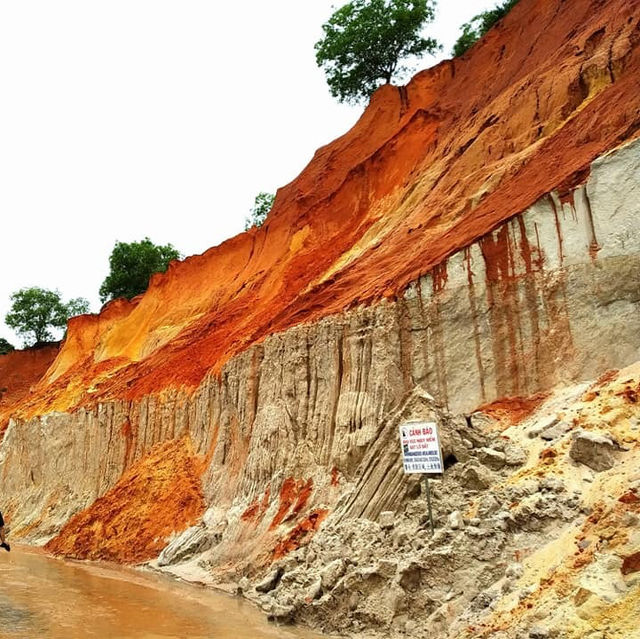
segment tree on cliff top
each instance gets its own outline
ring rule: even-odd
[[[260,227],[264,222],[273,205],[275,195],[261,191],[256,197],[249,216],[245,219],[245,231],[255,226]]]
[[[436,40],[421,36],[422,28],[435,18],[435,0],[353,0],[333,13],[328,22],[323,25],[324,37],[315,44],[317,65],[324,69],[331,94],[341,102],[358,103],[368,98],[381,83],[389,83],[396,74],[404,74],[411,70],[408,66],[400,65],[401,60],[411,56],[433,53],[440,48]]]
[[[89,304],[85,298],[75,298],[64,304],[59,291],[52,291],[36,287],[22,288],[11,295],[12,305],[5,318],[6,324],[24,338],[25,347],[53,340],[52,328],[65,329],[69,317],[88,312]]]
[[[180,253],[170,244],[162,246],[153,244],[147,236],[143,241],[130,243],[116,242],[109,259],[110,272],[103,282],[99,290],[100,300],[104,302],[120,297],[130,299],[142,293],[147,289],[151,277],[154,273],[166,271],[170,262],[181,258]]]
[[[462,25],[462,33],[456,42],[453,49],[452,54],[457,57],[463,54],[469,49],[493,27],[493,25],[506,16],[519,0],[506,0],[501,4],[496,5],[493,9],[485,11],[477,15],[469,22]]]
[[[4,338],[0,338],[0,355],[4,355],[15,350],[14,346]]]

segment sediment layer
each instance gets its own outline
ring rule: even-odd
[[[35,395],[19,407],[22,418],[117,399],[134,400],[172,388],[194,391],[208,373],[220,374],[226,361],[270,335],[385,298],[398,298],[407,286],[557,188],[561,197],[585,180],[593,160],[637,135],[640,128],[640,64],[638,0],[573,0],[524,0],[467,55],[418,74],[406,87],[382,86],[353,130],[319,151],[298,178],[279,191],[267,223],[204,253],[173,265],[165,275],[156,276],[146,294],[131,303],[116,301],[97,316],[84,316],[72,321],[62,351]]]

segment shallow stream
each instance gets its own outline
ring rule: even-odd
[[[41,551],[15,545],[9,554],[0,549],[0,637],[27,639],[83,639],[95,637],[106,639],[228,639],[311,639],[318,636],[301,629],[277,627],[269,623],[261,613],[248,603],[220,592],[176,582],[161,575],[149,574],[127,568],[65,561],[49,557]]]

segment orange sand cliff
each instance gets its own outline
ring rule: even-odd
[[[218,372],[229,358],[275,332],[384,297],[394,297],[411,282],[556,187],[566,190],[585,179],[591,161],[639,133],[640,113],[640,0],[522,0],[503,22],[465,56],[420,73],[405,87],[382,86],[353,130],[320,150],[298,178],[278,192],[272,213],[263,227],[246,232],[202,254],[171,265],[167,273],[154,277],[147,293],[133,302],[115,301],[96,316],[82,316],[71,321],[64,346],[34,395],[24,400],[19,414],[27,416],[115,398],[132,399],[170,387],[194,388],[209,371]],[[499,262],[507,247],[492,243],[483,246],[486,259],[497,267],[487,269],[489,278],[505,276]]]
[[[53,362],[59,351],[59,344],[55,343],[36,348],[13,351],[5,355],[0,355],[0,433],[6,427],[9,415],[15,406],[28,395],[30,390],[42,377]]]
[[[200,478],[203,463],[194,456],[189,439],[181,438],[156,446],[145,458],[130,468],[113,488],[89,507],[71,518],[61,532],[46,545],[46,549],[53,553],[81,559],[102,559],[133,563],[143,562],[156,556],[165,546],[169,537],[195,523],[205,510]]]

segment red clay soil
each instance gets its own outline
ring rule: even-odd
[[[206,509],[201,486],[202,463],[194,456],[190,440],[183,438],[161,444],[153,448],[149,454],[131,467],[112,489],[85,510],[72,517],[56,537],[45,546],[46,550],[55,554],[78,559],[108,560],[126,563],[140,563],[157,556],[166,545],[169,537],[195,523]]]
[[[4,433],[11,411],[29,392],[32,386],[39,382],[59,353],[59,343],[53,343],[41,347],[22,350],[16,350],[4,355],[0,355],[0,436]]]
[[[481,412],[500,422],[502,426],[508,427],[521,422],[529,416],[546,400],[549,395],[548,393],[538,393],[529,397],[511,397],[503,398],[481,406],[476,409],[477,412]]]
[[[638,552],[624,558],[622,566],[621,571],[623,575],[631,574],[640,571],[640,552]]]
[[[478,240],[558,186],[565,192],[586,179],[591,161],[640,133],[640,0],[523,0],[466,55],[417,74],[406,87],[382,86],[352,130],[320,150],[296,180],[279,190],[268,222],[202,254],[172,264],[166,274],[155,276],[147,293],[132,302],[115,301],[98,316],[83,316],[72,321],[62,351],[36,396],[21,405],[24,416],[116,398],[136,399],[172,386],[192,390],[210,370],[217,374],[228,359],[273,333],[385,297],[394,298],[419,276],[437,268],[436,289],[446,281],[446,257]],[[488,240],[483,243],[488,277],[510,278],[509,268],[498,249]]]
[[[251,522],[255,524],[259,524],[268,508],[270,499],[270,486],[267,486],[261,500],[256,500],[251,503],[241,515],[241,520],[245,522]]]
[[[279,497],[279,508],[270,525],[269,529],[273,530],[279,526],[283,521],[287,521],[293,519],[304,509],[313,490],[313,479],[311,478],[305,482],[304,480],[296,480],[293,478],[286,478],[282,485]]]
[[[272,560],[274,561],[283,557],[293,551],[308,543],[321,524],[328,514],[328,510],[322,509],[317,509],[312,512],[300,522],[286,535],[277,543],[272,553]]]

